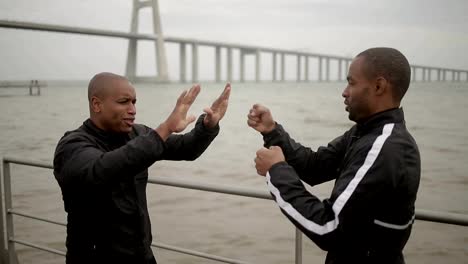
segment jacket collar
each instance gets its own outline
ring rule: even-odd
[[[102,140],[110,142],[116,142],[124,140],[124,141],[128,140],[130,135],[126,133],[121,133],[111,132],[105,131],[99,128],[93,123],[91,119],[87,119],[87,120],[83,122],[83,127],[90,133]]]
[[[365,120],[358,123],[357,124],[357,129],[360,131],[364,132],[369,131],[374,128],[380,127],[388,123],[400,123],[404,122],[404,113],[402,108],[393,108],[375,114],[369,117]]]

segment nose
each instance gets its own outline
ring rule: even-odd
[[[128,109],[128,114],[135,115],[136,115],[136,108],[135,104],[131,103]]]
[[[342,93],[342,97],[345,98],[347,98],[349,95],[348,90],[348,86],[346,86]]]

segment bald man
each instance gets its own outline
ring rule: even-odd
[[[146,198],[146,188],[148,177],[148,167],[158,160],[195,160],[204,152],[219,132],[219,122],[226,112],[231,88],[229,84],[211,106],[204,109],[205,114],[201,115],[191,131],[182,135],[171,134],[181,132],[191,123],[195,121],[196,116],[187,116],[188,111],[200,91],[200,86],[196,85],[180,95],[171,114],[155,129],[135,123],[136,109],[136,95],[135,88],[125,77],[110,73],[101,73],[94,76],[89,83],[88,94],[90,117],[78,129],[66,132],[57,145],[54,157],[54,174],[61,188],[68,222],[66,243],[67,249],[66,264],[110,263],[147,264],[156,262],[151,249],[152,236]]]
[[[420,157],[417,144],[406,128],[404,114],[400,104],[409,86],[410,80],[410,66],[404,55],[394,48],[371,48],[360,53],[351,63],[348,75],[348,84],[342,94],[349,118],[357,124],[328,144],[314,151],[294,141],[280,124],[275,122],[269,109],[259,104],[254,105],[248,115],[248,125],[262,133],[265,148],[258,150],[255,160],[257,173],[266,177],[268,188],[281,210],[296,226],[322,249],[328,251],[325,264],[358,263],[400,264],[405,263],[402,251],[410,235],[415,215],[415,202],[420,179]],[[330,197],[322,201],[306,189],[303,182],[312,186],[331,180],[335,181]]]

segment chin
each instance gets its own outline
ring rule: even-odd
[[[128,127],[130,128],[123,129],[122,132],[124,133],[128,133],[132,132],[132,127]]]

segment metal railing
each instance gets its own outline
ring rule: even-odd
[[[14,228],[13,215],[15,215],[62,226],[66,226],[65,223],[37,216],[17,210],[12,207],[11,176],[10,164],[15,164],[42,168],[53,169],[53,166],[49,163],[8,157],[4,157],[2,162],[3,166],[3,172],[1,176],[1,182],[0,195],[2,200],[0,203],[0,210],[1,214],[0,221],[0,263],[7,264],[17,264],[18,260],[15,248],[15,244],[19,244],[55,254],[65,256],[65,252],[56,249],[50,248],[19,239],[14,236]],[[149,178],[148,183],[203,191],[220,193],[240,196],[261,199],[272,200],[271,195],[266,191],[261,191],[254,189],[207,183],[158,177],[159,178]],[[468,215],[426,210],[416,210],[416,219],[419,220],[464,226],[468,226]],[[151,246],[163,249],[226,263],[230,263],[243,264],[248,262],[223,257],[196,251],[158,242],[154,242]],[[302,264],[302,232],[296,228],[295,237],[295,264]]]

